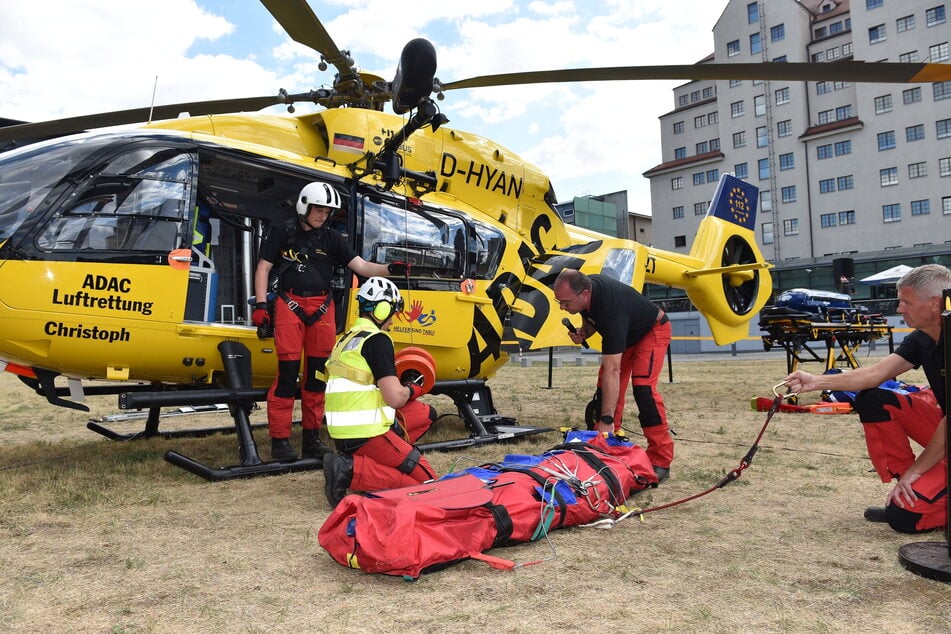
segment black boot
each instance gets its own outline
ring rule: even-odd
[[[295,461],[298,459],[297,453],[291,445],[288,438],[271,438],[271,456],[274,461],[288,462]]]
[[[332,452],[331,448],[323,444],[320,438],[319,429],[303,429],[302,457],[316,459],[322,463],[323,456],[327,453]]]
[[[325,494],[331,508],[335,508],[345,496],[352,481],[353,473],[353,456],[329,453],[325,455],[323,467],[325,479]]]

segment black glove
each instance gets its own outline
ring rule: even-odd
[[[268,321],[269,317],[266,303],[261,302],[256,304],[252,313],[251,320],[254,325],[259,328],[265,325]]]
[[[409,382],[404,385],[410,389],[410,395],[408,401],[414,400],[422,396],[425,392],[422,386],[412,382]]]
[[[393,276],[397,276],[406,277],[410,275],[411,267],[411,263],[399,261],[388,263],[388,273]]]

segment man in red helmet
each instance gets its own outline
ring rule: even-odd
[[[340,193],[326,182],[311,182],[302,189],[296,201],[297,222],[273,223],[264,237],[254,279],[256,303],[252,315],[252,323],[260,328],[269,318],[265,300],[273,277],[278,297],[274,304],[273,329],[278,362],[278,373],[267,395],[269,434],[271,438],[271,458],[278,461],[294,461],[299,457],[289,441],[302,351],[305,358],[305,370],[300,388],[302,409],[303,457],[321,460],[329,448],[322,444],[319,435],[324,413],[324,366],[336,339],[336,319],[330,283],[335,265],[343,264],[360,276],[408,275],[408,265],[401,263],[379,264],[366,261],[357,254],[341,233],[327,225],[332,213],[341,208]]]

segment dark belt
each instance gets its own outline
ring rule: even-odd
[[[669,322],[669,318],[664,310],[659,310],[656,321],[657,325],[663,325]]]
[[[303,290],[291,289],[287,289],[286,293],[299,297],[303,298],[312,297],[319,297],[326,296],[329,292],[325,290],[317,291]]]

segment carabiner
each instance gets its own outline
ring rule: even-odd
[[[783,399],[787,399],[798,396],[798,392],[794,393],[787,391],[787,393],[782,395],[778,393],[778,389],[788,384],[784,381],[772,387],[772,391],[775,397]]]

